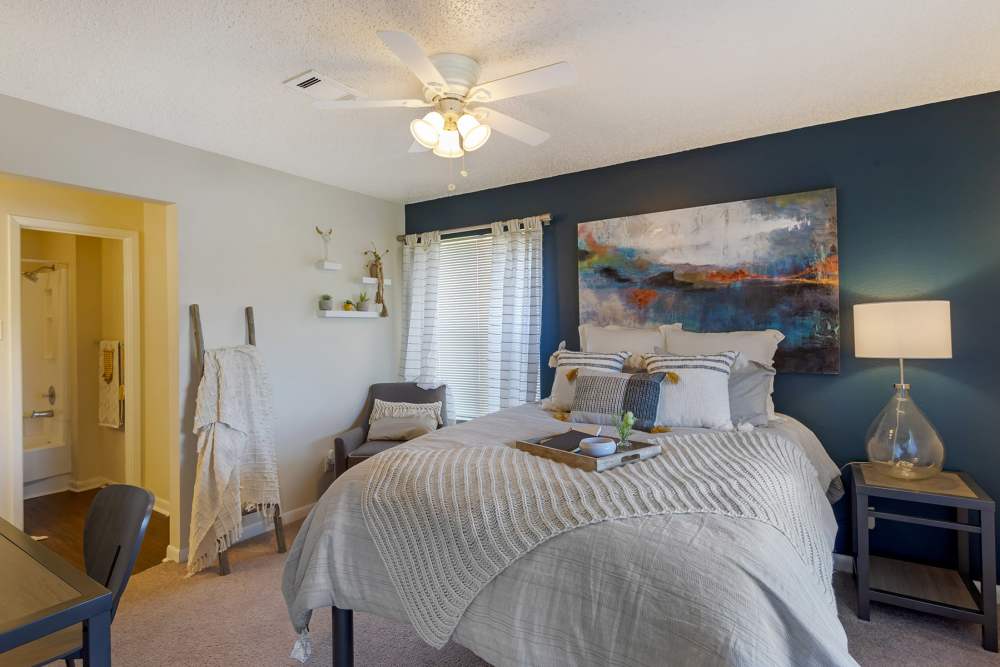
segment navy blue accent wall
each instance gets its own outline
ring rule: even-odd
[[[412,233],[551,212],[555,221],[545,232],[542,360],[564,339],[571,348],[578,345],[576,226],[578,222],[833,187],[837,187],[841,284],[841,375],[779,375],[774,398],[778,409],[801,420],[816,432],[838,464],[864,459],[863,435],[872,419],[888,399],[898,372],[893,360],[856,359],[853,355],[852,304],[877,300],[944,299],[952,301],[953,360],[909,361],[907,376],[916,399],[942,434],[947,450],[946,467],[969,470],[992,496],[1000,498],[1000,371],[997,342],[1000,331],[1000,92],[813,127],[406,206],[406,231]],[[949,562],[954,541],[946,532],[908,527],[901,531],[881,527],[873,533],[873,549],[938,562]],[[836,507],[842,527],[837,550],[850,552],[845,504]],[[546,366],[543,378],[546,392],[553,376]],[[531,159],[531,148],[524,147],[524,159]],[[488,160],[488,145],[478,160]]]

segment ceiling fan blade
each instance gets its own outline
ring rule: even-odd
[[[479,107],[474,110],[475,117],[498,132],[502,133],[531,146],[537,146],[550,138],[549,133],[511,117],[491,109]]]
[[[378,35],[381,40],[417,77],[425,86],[441,90],[445,87],[445,79],[412,36],[402,31],[378,31]]]
[[[426,152],[431,149],[425,147],[418,142],[414,141],[411,145],[408,150],[409,153],[421,153]]]
[[[418,99],[377,99],[357,98],[355,99],[333,100],[323,100],[314,102],[313,107],[320,109],[343,110],[373,108],[419,108],[432,106],[431,103]]]
[[[519,96],[570,85],[576,81],[576,72],[574,67],[565,61],[477,85],[470,90],[468,97],[469,101],[489,102]]]

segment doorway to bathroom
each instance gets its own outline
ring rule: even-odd
[[[166,544],[181,544],[174,503],[180,487],[177,228],[175,205],[24,177],[0,172],[0,516],[33,535],[48,535],[47,544],[70,560],[81,562],[83,522],[100,485],[120,481],[152,491],[156,502],[142,550],[151,545],[148,562],[157,563],[166,555]],[[140,553],[138,569],[148,560]],[[55,540],[65,538],[65,552]],[[179,547],[170,551],[178,559]]]
[[[115,483],[141,484],[140,395],[138,234],[134,231],[92,227],[66,222],[11,216],[18,229],[20,266],[14,304],[20,316],[11,334],[20,342],[22,488],[24,529],[69,560],[82,565],[82,526],[93,495],[103,486]],[[157,517],[150,526],[151,565],[162,559],[169,530],[166,517]],[[156,549],[157,535],[162,534],[164,543]]]

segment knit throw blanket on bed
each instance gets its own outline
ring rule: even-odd
[[[243,508],[251,508],[270,518],[279,501],[276,453],[272,427],[272,395],[269,381],[256,347],[245,345],[206,351],[204,359],[204,370],[197,397],[194,431],[198,436],[198,455],[189,541],[188,573],[192,574],[212,564],[220,552],[227,549],[241,537]]]
[[[372,459],[374,470],[363,494],[362,509],[366,524],[416,631],[428,644],[440,648],[446,643],[477,594],[505,568],[543,542],[566,531],[602,521],[675,513],[713,513],[769,523],[787,537],[794,553],[811,568],[830,605],[835,605],[832,588],[832,546],[817,520],[826,501],[811,464],[795,445],[771,434],[730,432],[664,436],[661,456],[601,473],[587,472],[503,446],[424,450],[416,443],[385,451]]]

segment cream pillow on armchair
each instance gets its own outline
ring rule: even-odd
[[[375,399],[369,421],[368,441],[407,441],[434,431],[443,423],[441,417],[442,402],[421,403],[391,402]]]

